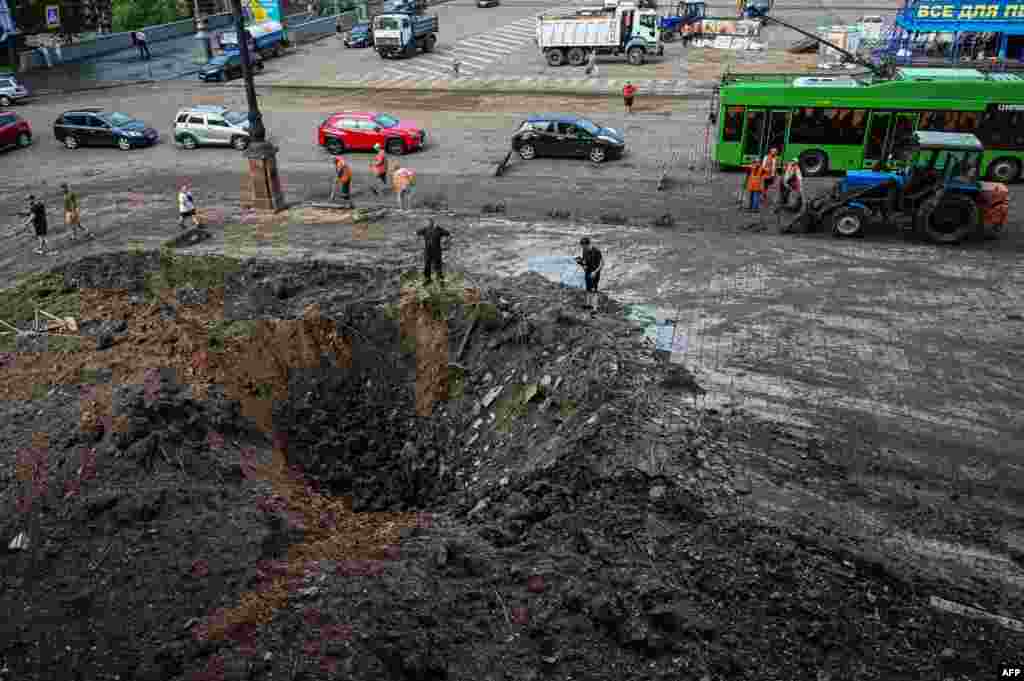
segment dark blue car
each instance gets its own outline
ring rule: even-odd
[[[198,75],[199,79],[205,81],[223,81],[243,75],[241,56],[238,51],[224,53],[214,57],[201,68]],[[262,71],[264,67],[262,59],[259,55],[250,53],[250,57],[253,61],[253,70]]]
[[[583,157],[600,164],[607,159],[621,157],[625,148],[625,141],[622,133],[615,129],[601,126],[588,119],[576,115],[550,114],[531,116],[520,125],[512,139],[512,147],[523,160],[530,160],[539,156],[562,157]]]
[[[344,40],[345,47],[352,48],[364,48],[373,46],[373,38],[369,23],[360,23],[354,25],[348,35]]]

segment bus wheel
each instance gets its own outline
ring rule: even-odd
[[[1009,158],[998,158],[989,165],[988,172],[990,178],[995,181],[1006,184],[1010,183],[1016,180],[1020,175],[1021,170],[1020,165],[1015,159]]]
[[[828,169],[828,157],[823,151],[817,150],[809,150],[804,152],[799,156],[798,161],[803,175],[809,177],[818,177],[824,175]]]

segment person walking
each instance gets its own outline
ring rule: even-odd
[[[792,159],[786,164],[780,188],[780,202],[783,207],[789,208],[793,201],[793,197],[796,196],[795,208],[799,209],[802,205],[803,201],[802,186],[802,173],[798,159]]]
[[[330,196],[330,201],[334,201],[339,186],[341,190],[341,198],[346,201],[351,201],[350,188],[352,177],[351,169],[343,156],[339,155],[335,157],[335,179]]]
[[[378,143],[373,146],[376,153],[373,159],[370,163],[370,168],[372,173],[380,183],[386,187],[388,183],[387,176],[388,160],[384,148]],[[375,195],[379,194],[378,188],[372,185],[371,189]]]
[[[777,148],[772,147],[762,161],[762,175],[764,182],[764,186],[765,190],[769,190],[773,186],[778,174],[779,162],[779,152]]]
[[[393,174],[393,178],[394,188],[397,195],[398,205],[400,210],[408,210],[411,206],[411,198],[415,185],[416,180],[414,171],[400,166]]]
[[[629,81],[627,81],[622,91],[625,108],[627,114],[632,114],[632,109],[635,95],[637,88]]]
[[[576,259],[577,264],[583,268],[584,272],[585,286],[591,307],[596,310],[597,306],[596,301],[601,272],[603,268],[603,258],[600,250],[591,245],[591,241],[587,236],[579,240],[582,247],[582,255]]]
[[[47,237],[47,220],[45,206],[42,201],[37,199],[34,195],[30,194],[27,199],[29,209],[25,223],[25,227],[32,223],[35,234],[38,240],[38,246],[34,253],[43,255],[48,253]]]
[[[130,37],[131,45],[138,50],[140,60],[142,57],[142,52],[139,43],[136,31],[130,31]]]
[[[186,183],[181,186],[178,195],[179,217],[179,225],[181,229],[185,229],[185,219],[190,218],[195,228],[202,228],[202,225],[198,219],[190,184]]]
[[[598,73],[596,50],[592,50],[589,55],[585,70],[585,75],[597,77]]]
[[[419,229],[416,234],[424,239],[424,281],[429,284],[432,279],[432,273],[436,272],[439,280],[443,286],[444,280],[442,257],[443,248],[442,239],[447,239],[452,236],[447,230],[435,224],[434,219],[428,219],[427,227]]]
[[[93,234],[82,226],[80,220],[80,207],[78,198],[76,193],[72,191],[67,183],[62,183],[61,186],[63,192],[64,204],[64,213],[65,225],[70,228],[71,232],[70,240],[76,240],[80,232],[84,232],[83,237],[90,238]]]
[[[748,173],[746,188],[749,195],[749,201],[748,210],[753,211],[760,211],[762,193],[764,189],[763,178],[763,164],[756,162],[746,166]]]
[[[135,33],[140,57],[147,60],[151,58],[146,35],[143,31],[138,31]]]

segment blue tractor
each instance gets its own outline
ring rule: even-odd
[[[676,6],[675,13],[660,17],[659,27],[663,41],[670,42],[683,33],[685,28],[703,19],[706,11],[706,6],[704,0],[679,2]]]
[[[838,237],[860,237],[870,225],[897,227],[908,233],[919,234],[936,243],[956,243],[974,235],[995,236],[1001,232],[1008,216],[1008,191],[1005,184],[979,181],[983,146],[973,134],[919,131],[888,156],[887,168],[877,164],[873,170],[851,171],[830,190],[809,200],[795,210],[788,206],[780,208],[780,225],[789,219],[782,231],[808,231],[827,225]]]

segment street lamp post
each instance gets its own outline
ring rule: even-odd
[[[206,30],[207,26],[205,18],[200,16],[199,0],[194,0],[194,15],[196,23],[196,27],[197,31],[195,35],[196,40],[201,41],[204,50],[207,63],[213,58],[209,35]]]
[[[248,173],[249,199],[243,198],[242,203],[255,208],[277,210],[284,209],[284,199],[276,164],[276,147],[266,140],[266,134],[255,91],[250,56],[248,34],[245,28],[241,5],[241,0],[231,0],[244,79],[250,126],[250,143],[245,153],[248,163]]]

